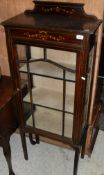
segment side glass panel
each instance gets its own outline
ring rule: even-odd
[[[22,97],[24,108],[25,124],[35,128],[39,130],[45,131],[69,138],[72,138],[73,119],[74,113],[74,101],[75,93],[76,71],[76,54],[68,51],[64,51],[52,49],[36,47],[31,46],[31,47],[23,45],[18,44],[17,47],[18,62],[20,78]]]
[[[92,90],[91,88],[92,88],[93,74],[94,69],[93,71],[94,67],[94,50],[95,48],[94,47],[90,50],[89,55],[88,62],[87,71],[87,75],[86,88],[85,101],[84,105],[85,103],[84,112],[84,119],[86,122],[88,115],[90,101],[90,98],[91,94],[90,94]]]

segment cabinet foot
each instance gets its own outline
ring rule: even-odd
[[[16,173],[12,172],[8,175],[16,175],[14,174]]]
[[[36,140],[34,142],[32,134],[30,132],[29,135],[30,142],[32,145],[39,144],[40,140],[39,141],[39,137],[40,136],[36,135]]]

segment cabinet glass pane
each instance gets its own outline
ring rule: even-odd
[[[48,59],[53,61],[61,65],[66,67],[67,68],[72,69],[74,72],[76,69],[76,53],[65,51],[58,50],[52,49],[47,49],[47,57]],[[75,77],[75,74],[74,75]]]
[[[93,70],[94,64],[94,50],[95,48],[94,47],[90,50],[89,55],[88,61],[87,74],[86,89],[85,100],[84,115],[84,120],[88,120],[87,119],[88,116],[87,116],[89,108],[90,98],[91,93],[92,89],[91,91],[93,79],[94,78],[93,74],[94,68]],[[95,118],[95,115],[94,116]],[[92,117],[93,119],[93,116]]]
[[[63,51],[54,49],[37,47],[21,45],[17,44],[17,50],[19,71],[21,88],[23,104],[24,108],[23,109],[25,114],[26,124],[32,127],[45,131],[59,135],[65,137],[71,138],[72,136],[73,121],[74,113],[74,101],[75,93],[76,71],[76,54],[68,51]],[[28,111],[26,116],[26,110]]]
[[[62,133],[62,116],[61,112],[56,111],[49,109],[41,107],[36,107],[35,116],[35,125],[37,129],[39,129],[54,133],[55,134],[61,135]],[[32,118],[30,117],[28,121],[27,119],[27,124],[31,126],[32,124]]]

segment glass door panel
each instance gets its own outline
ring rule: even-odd
[[[25,124],[30,126],[39,130],[45,131],[59,135],[65,137],[72,138],[73,119],[74,115],[74,99],[75,95],[76,69],[76,54],[68,51],[62,51],[53,49],[36,47],[32,46],[31,47],[23,45],[17,44],[17,51],[19,71],[21,88],[22,97],[24,114],[25,118]]]
[[[85,101],[84,114],[84,118],[85,122],[87,119],[90,106],[89,105],[91,101],[90,96],[91,98],[92,84],[93,80],[94,76],[93,77],[94,71],[94,61],[95,61],[94,57],[94,53],[95,47],[92,47],[92,48],[89,53],[88,63],[87,68],[87,75],[86,88]],[[95,118],[95,115],[94,116]],[[92,117],[93,119],[93,116]]]

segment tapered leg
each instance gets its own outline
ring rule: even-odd
[[[25,133],[24,133],[20,131],[21,138],[23,151],[24,152],[24,156],[25,160],[28,160],[28,154],[27,149],[26,138]]]
[[[3,152],[7,162],[9,171],[9,175],[15,175],[12,168],[11,155],[11,150],[10,145],[8,140],[7,143],[6,141],[4,145],[3,143]]]
[[[85,151],[85,143],[82,147],[81,154],[81,158],[84,159]]]
[[[77,148],[76,147],[75,152],[74,162],[73,175],[77,175],[78,168],[79,158],[80,150],[81,149]]]
[[[85,135],[83,139],[83,142],[81,152],[81,158],[84,159],[85,152],[86,140],[86,136],[87,136],[85,132]]]

